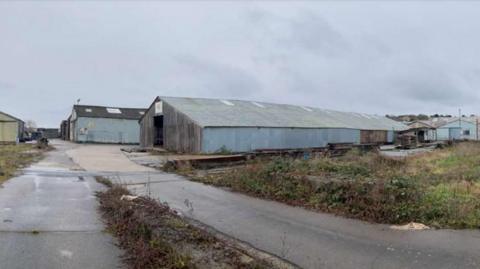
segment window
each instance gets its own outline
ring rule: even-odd
[[[144,115],[146,113],[142,111],[139,112],[140,115]]]
[[[91,108],[87,108],[86,107],[85,112],[90,113],[92,112],[92,109]]]
[[[120,109],[116,108],[107,108],[107,112],[113,114],[121,114],[121,113]]]
[[[463,135],[468,136],[470,136],[470,130],[463,130]]]

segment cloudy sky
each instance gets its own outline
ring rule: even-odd
[[[157,95],[231,98],[296,104],[340,110],[380,114],[421,113],[456,113],[460,107],[465,114],[480,113],[480,2],[389,1],[385,2],[274,2],[153,2],[93,2],[15,2],[1,1],[0,6],[0,110],[25,119],[32,119],[42,126],[55,127],[69,114],[72,104],[80,97],[83,104],[135,107],[147,107]]]

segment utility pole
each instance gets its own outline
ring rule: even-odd
[[[461,129],[462,125],[462,120],[461,107],[459,110],[459,126]]]

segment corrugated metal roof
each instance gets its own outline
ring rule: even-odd
[[[460,118],[458,117],[450,117],[446,118],[439,118],[435,122],[433,118],[432,120],[434,124],[437,128],[440,128],[444,126],[453,122],[459,121]],[[468,122],[474,124],[476,124],[477,118],[475,117],[462,117],[461,120],[463,122]]]
[[[105,107],[101,106],[78,105],[74,105],[74,110],[76,111],[77,117],[103,118],[124,119],[129,119],[136,120],[140,119],[143,115],[147,109],[131,108]]]
[[[419,129],[424,128],[435,129],[435,126],[432,125],[431,122],[423,120],[417,120],[419,121],[415,121],[409,124],[408,125],[409,129]]]
[[[217,99],[194,98],[174,97],[160,97],[160,99],[169,104],[186,115],[202,127],[273,127],[277,128],[281,127],[294,128],[344,128],[370,130],[406,130],[407,126],[399,122],[387,118],[383,116],[328,110],[318,108],[292,105],[248,101]]]

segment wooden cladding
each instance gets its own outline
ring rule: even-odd
[[[377,130],[361,130],[360,133],[360,143],[363,144],[380,144],[387,143],[388,141],[388,133],[387,131]]]
[[[165,102],[163,102],[164,126],[164,147],[168,150],[179,152],[196,153],[201,152],[202,128],[183,114]]]

